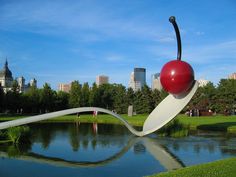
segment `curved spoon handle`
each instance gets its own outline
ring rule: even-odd
[[[18,126],[30,123],[46,120],[51,119],[57,117],[66,115],[71,114],[83,112],[87,112],[96,111],[106,113],[111,115],[123,122],[125,126],[129,129],[129,131],[138,136],[143,136],[142,132],[136,130],[123,118],[117,114],[113,112],[106,109],[95,107],[80,107],[82,108],[77,108],[69,109],[61,111],[54,112],[50,113],[43,114],[41,115],[33,116],[25,118],[14,120],[1,123],[0,124],[0,130],[16,126]]]

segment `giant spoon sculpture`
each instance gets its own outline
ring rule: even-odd
[[[84,112],[97,111],[109,114],[119,119],[131,132],[137,136],[143,136],[151,133],[161,128],[171,120],[186,106],[193,96],[196,91],[198,87],[198,82],[194,80],[194,72],[191,66],[187,62],[181,61],[181,40],[179,30],[175,20],[175,17],[171,16],[168,20],[173,24],[176,34],[178,49],[177,60],[173,60],[165,64],[162,69],[160,75],[160,80],[163,87],[169,94],[150,114],[145,121],[143,127],[143,131],[138,131],[133,128],[127,121],[117,114],[111,111],[102,108],[92,107],[83,107],[70,109],[39,115],[6,122],[0,123],[0,129],[5,129],[11,127],[17,126],[40,121],[49,119],[61,116],[75,113]]]

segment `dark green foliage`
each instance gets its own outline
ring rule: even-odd
[[[42,93],[41,91],[34,86],[30,87],[28,91],[23,95],[22,96],[22,97],[24,101],[22,101],[23,107],[26,109],[23,111],[31,113],[35,113],[39,112],[40,102],[40,93]]]
[[[202,87],[199,87],[192,100],[189,105],[190,105],[190,109],[194,109],[205,110],[213,110],[214,112],[216,105],[216,91],[217,91],[213,84],[213,83],[209,82],[206,86]]]
[[[141,91],[137,91],[135,94],[134,103],[134,108],[138,114],[149,113],[154,109],[154,106],[155,102],[153,101],[157,101],[159,100],[154,100],[152,96],[152,93],[150,89],[146,84],[142,89]]]
[[[80,86],[79,81],[73,81],[71,84],[71,88],[69,98],[69,103],[70,107],[74,108],[79,107],[80,107],[81,103],[80,105],[81,99],[81,84]]]
[[[133,105],[134,104],[135,94],[132,88],[128,88],[126,93],[127,101],[128,105]]]
[[[40,104],[43,112],[49,112],[54,110],[54,105],[55,95],[55,91],[53,91],[48,83],[45,83],[42,90],[41,89],[40,98]]]
[[[224,113],[230,114],[232,110],[235,110],[236,108],[236,80],[230,79],[221,79],[218,86],[217,93],[217,102],[216,107],[217,111]]]
[[[114,107],[114,111],[120,114],[122,114],[127,113],[127,109],[128,105],[127,102],[126,91],[125,87],[120,84],[116,85],[114,85],[113,91]]]
[[[87,82],[83,84],[81,91],[81,97],[80,101],[81,103],[81,107],[85,107],[89,106],[89,100],[90,94],[89,85]]]
[[[189,104],[189,109],[210,110],[214,111],[215,112],[224,114],[228,115],[233,114],[236,108],[236,80],[228,79],[221,79],[218,85],[218,87],[215,87],[211,82],[207,84],[207,85],[203,87],[199,87],[196,93],[193,98]]]
[[[69,108],[69,93],[63,92],[64,91],[59,91],[56,95],[55,106],[56,110],[61,110]]]
[[[113,103],[114,105],[113,90],[113,85],[108,84],[104,84],[100,86],[99,86],[98,90],[98,94],[100,102],[99,103],[99,107],[106,108],[106,109],[110,109],[110,110],[114,108]]]
[[[143,90],[135,92],[130,88],[126,88],[120,84],[104,84],[98,87],[95,83],[90,88],[87,82],[82,85],[77,81],[72,82],[70,93],[61,92],[63,91],[56,92],[52,90],[49,84],[45,83],[42,89],[39,89],[35,87],[30,87],[26,93],[20,93],[17,84],[14,80],[13,89],[5,94],[0,86],[0,112],[11,113],[18,113],[22,114],[27,113],[31,113],[35,114],[60,110],[70,108],[91,106],[104,108],[113,110],[119,114],[126,113],[129,105],[133,105],[135,113],[149,113],[169,94],[164,91],[152,90],[146,85],[141,89]],[[210,83],[203,87],[199,87],[196,93],[184,111],[189,109],[210,110],[229,115],[229,114],[233,114],[236,109],[236,80],[226,79],[222,79],[217,87]]]
[[[93,83],[92,87],[90,91],[89,100],[89,106],[94,106],[95,107],[99,106],[100,102],[99,97],[98,87],[97,87],[96,83]]]

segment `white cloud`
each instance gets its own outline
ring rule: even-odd
[[[72,1],[72,3],[68,3],[67,1],[56,1],[58,2],[50,1],[28,1],[20,2],[17,1],[5,4],[0,7],[1,15],[0,19],[2,24],[0,28],[4,28],[6,30],[21,30],[34,33],[56,35],[75,36],[84,41],[92,42],[102,40],[107,36],[116,38],[125,37],[123,38],[133,37],[137,39],[159,40],[159,42],[168,42],[173,40],[169,35],[169,31],[166,31],[162,25],[150,21],[146,18],[138,16],[125,18],[121,14],[117,15],[112,9],[107,9],[104,4],[93,2],[95,1]]]

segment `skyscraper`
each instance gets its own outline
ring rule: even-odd
[[[146,83],[146,69],[144,68],[134,68],[134,70],[131,74],[130,78],[129,87],[131,87],[135,92],[142,89],[142,88]]]
[[[100,85],[109,83],[109,77],[104,75],[100,75],[96,77],[96,82],[97,86],[101,86]]]
[[[162,86],[160,80],[160,73],[156,73],[152,75],[151,78],[151,82],[152,82],[151,86],[152,90],[155,90],[156,89],[160,91],[162,90]]]

